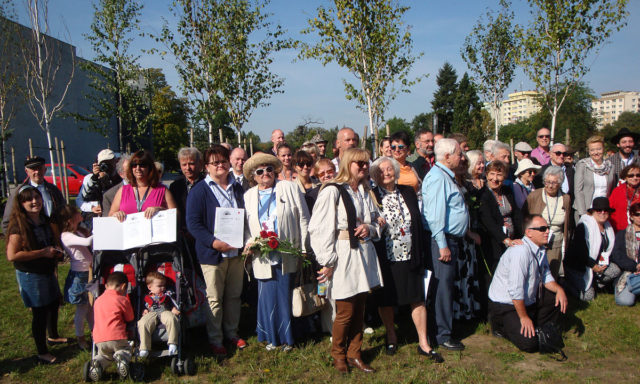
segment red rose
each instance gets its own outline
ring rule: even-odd
[[[260,237],[263,238],[267,238],[268,236],[268,232],[263,230],[264,231],[260,231]]]
[[[277,237],[277,234],[275,232],[271,231],[269,231],[268,233],[267,231],[267,236],[270,237]]]
[[[275,250],[278,247],[279,243],[277,239],[273,238],[272,238],[268,241],[268,245],[270,248]]]

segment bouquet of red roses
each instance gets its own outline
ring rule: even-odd
[[[248,248],[256,253],[259,253],[261,257],[267,258],[268,253],[273,251],[291,255],[303,258],[303,263],[305,264],[310,263],[300,249],[296,247],[290,242],[288,240],[280,239],[274,231],[260,231],[260,236],[255,238],[252,245]]]

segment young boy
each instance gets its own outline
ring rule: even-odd
[[[124,379],[129,375],[129,362],[131,358],[130,346],[127,337],[126,323],[134,320],[134,313],[130,302],[125,296],[127,289],[128,281],[126,275],[121,272],[113,272],[107,279],[105,286],[105,292],[97,298],[94,304],[94,318],[93,339],[96,344],[98,351],[90,371],[91,379],[95,381],[99,380],[109,361],[116,360],[118,375]]]
[[[148,356],[151,345],[151,336],[156,328],[159,320],[165,327],[168,334],[168,348],[169,355],[176,355],[177,351],[178,335],[180,330],[178,320],[176,316],[181,313],[177,310],[172,291],[166,291],[166,277],[157,271],[152,271],[147,274],[145,281],[149,292],[144,299],[145,309],[143,312],[143,316],[138,322],[138,328],[140,336],[140,357],[144,357]]]

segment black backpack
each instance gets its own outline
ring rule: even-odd
[[[562,350],[565,346],[560,329],[554,322],[547,322],[535,330],[538,337],[539,345],[539,352],[544,354],[546,353],[553,354],[558,353],[563,357],[556,360],[561,361],[567,360],[567,356]]]

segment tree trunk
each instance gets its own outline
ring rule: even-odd
[[[57,186],[56,176],[55,165],[51,135],[49,127],[49,123],[46,119],[45,122],[45,129],[46,133],[49,152],[52,175],[53,184]]]
[[[498,107],[497,109],[497,106],[493,106],[494,114],[494,120],[495,132],[495,136],[494,140],[498,140],[499,126],[499,115],[500,111]]]
[[[208,137],[209,145],[210,147],[213,143],[213,125],[211,121],[209,120],[207,121],[208,127]]]

